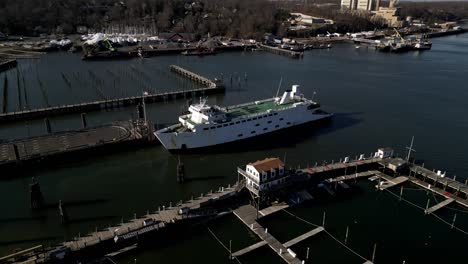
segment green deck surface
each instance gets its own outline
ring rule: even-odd
[[[233,118],[237,118],[243,116],[256,114],[263,113],[270,109],[273,110],[280,110],[291,106],[294,102],[289,103],[280,105],[276,103],[274,99],[258,104],[254,104],[232,108],[228,108],[228,111],[229,117]]]

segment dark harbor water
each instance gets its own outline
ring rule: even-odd
[[[163,56],[154,58],[117,61],[83,62],[77,54],[52,53],[35,60],[19,61],[19,69],[0,74],[0,87],[8,75],[8,111],[96,100],[103,97],[138,95],[144,91],[159,92],[198,87],[168,71],[168,65],[177,64],[209,77],[223,78],[227,86],[226,94],[208,97],[210,104],[229,105],[275,96],[281,76],[284,90],[293,84],[300,84],[302,92],[310,98],[316,91],[315,99],[327,110],[336,114],[330,123],[263,141],[234,150],[228,149],[222,152],[180,156],[186,165],[190,180],[182,185],[176,183],[175,171],[177,156],[171,155],[160,146],[86,158],[70,163],[60,164],[32,172],[16,180],[0,181],[0,256],[19,248],[62,241],[120,221],[157,208],[237,181],[236,166],[270,156],[286,157],[288,165],[293,167],[372,152],[382,146],[392,146],[403,155],[411,137],[415,136],[416,158],[424,161],[427,167],[439,169],[464,181],[468,176],[467,140],[468,128],[468,88],[466,80],[468,73],[468,34],[434,39],[432,51],[400,54],[385,54],[363,47],[356,49],[351,45],[336,45],[330,50],[309,50],[301,61],[262,52],[226,53],[208,57]],[[450,223],[457,213],[456,227],[468,232],[468,209],[453,205],[436,212],[437,217],[425,216],[423,212],[386,192],[376,192],[372,182],[363,181],[352,185],[356,192],[352,195],[318,199],[288,211],[316,224],[321,224],[323,212],[327,214],[326,225],[330,233],[343,241],[347,225],[350,231],[348,246],[369,260],[377,242],[376,263],[458,263],[467,260],[468,234],[450,228],[442,219]],[[153,263],[228,263],[228,254],[203,225],[164,244],[115,260],[119,263]],[[305,259],[306,247],[310,247],[310,260],[316,263],[364,263],[361,258],[351,253],[327,235],[321,234],[292,247],[301,259]],[[234,251],[257,241],[257,237],[241,224],[235,216],[230,215],[208,223],[208,227],[227,245],[231,239]],[[284,212],[261,221],[279,241],[285,241],[314,228]],[[149,118],[156,124],[168,124],[176,121],[186,102],[180,100],[148,105]],[[45,133],[42,119],[25,123],[0,125],[0,139],[20,138]],[[46,201],[53,208],[32,214],[29,208],[29,184],[32,176],[38,178]],[[88,114],[90,126],[132,117],[134,107],[115,111]],[[266,246],[240,258],[241,263],[282,263],[281,259]],[[51,118],[54,131],[79,128],[80,116]],[[406,185],[405,199],[425,208],[428,194],[412,185]],[[67,207],[71,222],[68,226],[61,226],[55,205],[60,200],[76,205]],[[23,92],[19,106],[17,82],[26,87],[27,101]],[[442,198],[428,195],[433,204]]]

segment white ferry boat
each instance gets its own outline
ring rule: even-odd
[[[304,98],[304,95],[299,93],[299,85],[293,85],[291,90],[285,91],[282,97],[276,97],[244,104],[226,107],[212,106],[207,105],[205,101],[201,100],[200,104],[190,105],[188,114],[179,117],[179,123],[157,131],[154,133],[167,150],[174,151],[203,148],[246,139],[311,122],[331,117],[332,114],[321,110],[319,104],[309,99]]]

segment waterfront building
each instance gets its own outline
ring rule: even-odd
[[[238,168],[238,173],[244,177],[246,185],[249,191],[250,191],[256,195],[260,195],[265,194],[271,191],[277,190],[287,185],[290,177],[290,173],[285,170],[285,164],[278,158],[266,158],[266,159],[247,164],[244,168]]]
[[[404,21],[400,16],[400,8],[396,6],[396,2],[395,0],[391,0],[388,7],[380,7],[380,2],[381,1],[377,0],[376,5],[375,11],[373,11],[375,18],[380,18],[385,20],[388,27],[402,27],[404,23]]]

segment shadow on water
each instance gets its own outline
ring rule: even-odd
[[[13,245],[17,244],[34,243],[38,243],[46,241],[50,241],[59,239],[61,237],[53,236],[47,236],[45,237],[41,237],[28,239],[12,240],[4,241],[0,241],[0,245],[5,246]]]
[[[91,199],[89,200],[77,200],[67,201],[63,201],[63,204],[67,207],[72,207],[87,206],[92,205],[106,203],[110,201],[106,199]],[[44,208],[54,208],[54,209],[58,207],[58,202],[54,203],[49,203],[45,204]]]
[[[188,182],[203,181],[207,181],[223,179],[226,177],[220,176],[208,176],[206,177],[186,177],[184,178],[184,182]]]
[[[0,223],[10,223],[23,222],[32,221],[43,220],[47,218],[46,216],[38,216],[34,217],[22,217],[8,218],[4,218],[0,219]]]
[[[331,119],[327,119],[290,128],[277,131],[264,135],[239,141],[232,142],[220,145],[198,149],[192,149],[180,152],[174,152],[177,154],[196,154],[225,153],[235,153],[249,151],[271,150],[273,148],[287,148],[294,147],[307,140],[310,140],[331,132],[347,128],[355,125],[363,121],[357,117],[361,113],[336,113]]]
[[[115,220],[120,218],[119,216],[115,215],[109,215],[105,216],[88,217],[84,218],[77,218],[68,220],[67,224],[85,223],[88,222],[94,222],[106,220],[106,221],[111,220]]]

